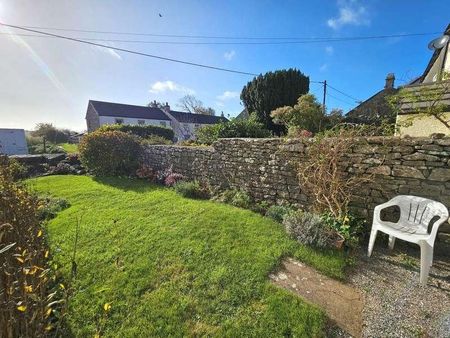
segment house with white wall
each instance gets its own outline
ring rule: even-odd
[[[88,104],[86,115],[87,131],[91,132],[103,125],[110,124],[145,125],[154,125],[173,129],[176,140],[186,140],[195,138],[195,131],[202,126],[219,123],[228,120],[224,117],[189,113],[171,110],[168,104],[161,107],[155,104],[148,106],[141,106],[124,104],[100,101],[90,100]]]
[[[28,154],[28,149],[24,129],[12,129],[0,128],[0,154],[11,155],[24,155]]]

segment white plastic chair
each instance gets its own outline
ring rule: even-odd
[[[371,257],[378,230],[389,235],[389,247],[392,251],[396,238],[418,244],[421,249],[420,283],[425,286],[433,259],[433,249],[435,240],[439,226],[449,218],[449,213],[446,207],[441,203],[428,199],[415,196],[405,195],[399,195],[387,202],[375,207],[373,220],[368,249],[368,256]],[[400,209],[400,217],[397,223],[380,220],[380,210],[397,205]],[[428,233],[428,228],[431,220],[436,217],[440,217],[434,223],[430,233]]]

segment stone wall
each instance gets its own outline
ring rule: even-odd
[[[281,203],[285,202],[305,207],[308,203],[308,198],[299,185],[296,172],[297,165],[304,157],[309,141],[305,139],[275,139],[221,139],[209,147],[149,146],[146,150],[146,163],[157,169],[164,169],[172,166],[174,172],[180,173],[189,178],[207,182],[214,187],[232,187],[244,190],[257,201],[265,200],[271,203]],[[426,138],[372,137],[358,139],[343,161],[342,165],[348,173],[374,174],[374,183],[368,184],[359,189],[351,203],[352,209],[362,215],[369,217],[375,205],[382,203],[399,194],[409,194],[432,198],[450,206],[450,138],[433,139]]]

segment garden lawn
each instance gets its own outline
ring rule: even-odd
[[[64,149],[64,151],[65,151],[70,154],[71,153],[78,153],[78,146],[77,144],[69,143],[62,143],[57,145]]]
[[[149,184],[145,181],[115,178],[99,179],[83,176],[49,176],[27,181],[31,188],[39,192],[67,199],[71,205],[48,224],[48,236],[54,260],[61,266],[66,285],[70,279],[70,264],[73,251],[77,218],[81,218],[76,258],[78,273],[71,285],[74,292],[69,302],[67,322],[72,333],[79,337],[91,337],[97,334],[113,337],[186,336],[275,337],[279,336],[314,337],[323,335],[326,319],[322,311],[289,293],[270,284],[268,275],[286,255],[296,257],[330,276],[341,277],[345,262],[341,254],[318,252],[301,246],[287,237],[281,225],[250,211],[210,201],[193,200],[180,197],[173,190]],[[103,310],[106,303],[112,305],[109,311]]]

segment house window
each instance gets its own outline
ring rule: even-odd
[[[138,120],[137,123],[138,121],[138,125],[145,125],[145,120]]]
[[[116,118],[115,121],[116,124],[123,124],[124,123],[124,119],[120,118]]]
[[[166,122],[162,121],[160,121],[160,125],[164,127],[166,127]]]

